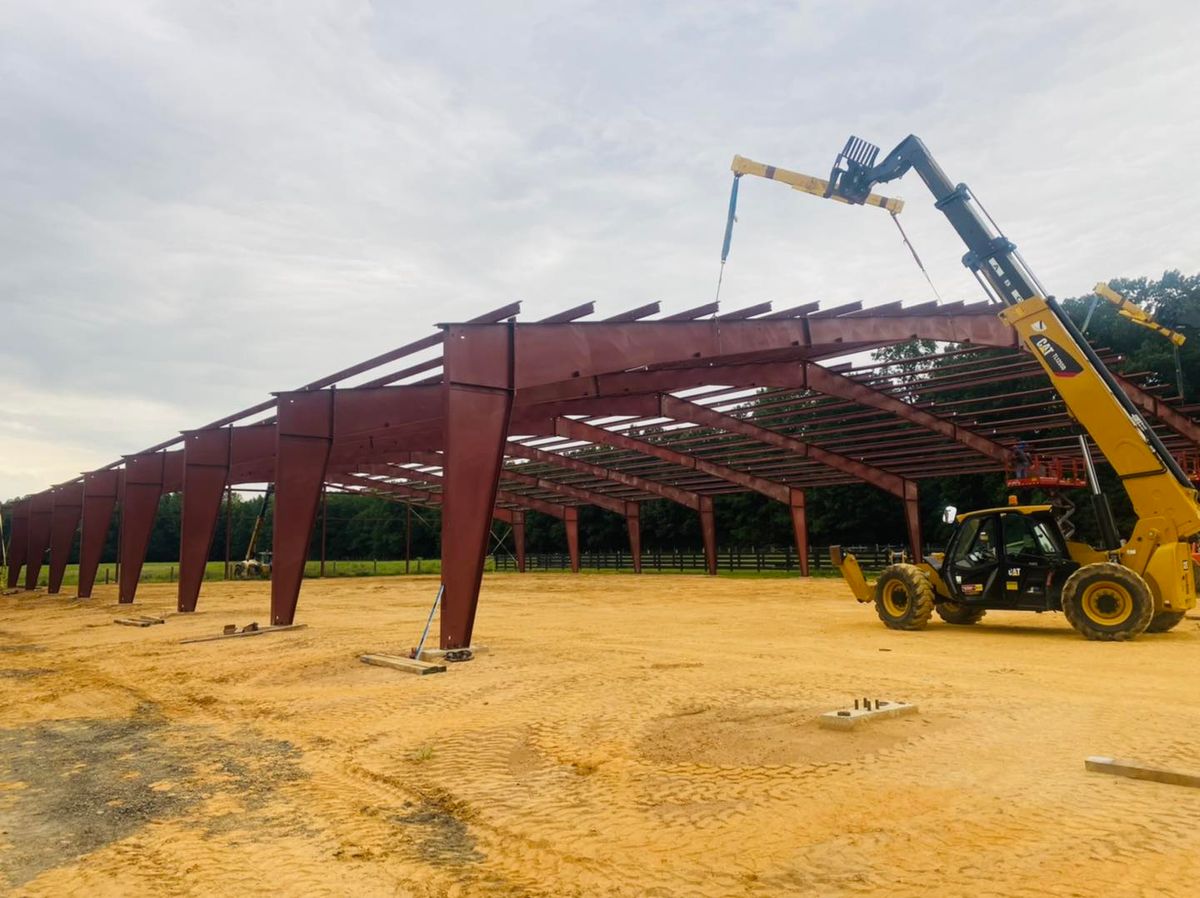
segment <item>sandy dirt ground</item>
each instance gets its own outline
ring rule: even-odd
[[[650,576],[494,575],[486,578],[475,637],[491,651],[438,675],[418,677],[359,663],[362,652],[400,650],[416,641],[437,583],[419,577],[306,582],[297,617],[308,629],[181,646],[179,639],[267,619],[267,585],[207,583],[198,613],[145,629],[117,626],[112,588],[88,602],[31,594],[0,597],[0,885],[19,895],[699,896],[862,895],[1196,895],[1200,878],[1200,791],[1085,772],[1085,755],[1114,755],[1195,771],[1200,701],[1191,679],[1200,650],[1200,623],[1187,619],[1176,632],[1123,644],[1086,643],[1057,615],[992,614],[976,628],[932,624],[924,633],[889,632],[837,582]],[[916,701],[922,713],[847,733],[820,730],[815,716],[857,696]],[[172,586],[143,586],[136,612],[170,612]]]

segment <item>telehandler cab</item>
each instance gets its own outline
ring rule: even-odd
[[[945,553],[916,564],[890,564],[873,585],[867,582],[855,558],[835,547],[832,558],[860,602],[873,602],[883,623],[892,629],[923,630],[933,613],[952,624],[976,624],[989,609],[1062,611],[1075,629],[1089,640],[1128,640],[1146,631],[1161,632],[1176,626],[1196,603],[1198,579],[1189,541],[1200,535],[1200,506],[1192,483],[1069,317],[1041,285],[1017,251],[964,184],[953,184],[917,136],[909,136],[876,165],[879,148],[852,136],[836,159],[828,182],[735,157],[732,168],[736,176],[722,258],[727,255],[734,216],[737,178],[747,174],[783,181],[795,189],[852,204],[868,204],[896,214],[904,204],[872,193],[874,185],[897,179],[913,168],[935,197],[935,203],[968,247],[962,260],[1045,371],[1081,431],[1080,442],[1103,545],[1099,549],[1065,538],[1050,505],[1011,505],[962,514],[948,507],[945,522],[958,522]],[[1122,481],[1138,519],[1125,540],[1118,533],[1111,508],[1096,479],[1086,437],[1094,443]]]

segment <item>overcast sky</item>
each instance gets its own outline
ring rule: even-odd
[[[713,298],[733,153],[822,176],[851,132],[889,148],[910,132],[922,136],[951,176],[971,185],[1054,294],[1079,295],[1101,278],[1200,270],[1200,57],[1195,50],[1200,3],[688,3],[372,3],[343,0],[148,2],[141,0],[4,0],[0,16],[0,498],[33,491],[423,334],[437,321],[462,319],[518,298],[530,319],[592,299],[606,315],[656,299],[673,312]],[[725,309],[756,303],[926,301],[931,293],[883,212],[817,201],[763,180],[746,180],[722,300]],[[903,221],[944,297],[976,299],[979,289],[958,262],[964,250],[912,175],[891,190],[910,202]]]

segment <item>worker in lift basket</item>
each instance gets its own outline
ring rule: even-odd
[[[1014,456],[1016,464],[1015,471],[1015,479],[1022,480],[1028,477],[1031,463],[1028,444],[1021,438],[1016,445],[1014,451]]]

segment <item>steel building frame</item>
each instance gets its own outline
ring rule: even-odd
[[[80,597],[91,596],[110,522],[119,507],[119,601],[133,602],[160,500],[165,493],[183,493],[178,610],[195,611],[224,495],[231,486],[275,483],[274,570],[271,585],[271,623],[293,623],[321,492],[327,488],[441,507],[444,595],[439,636],[443,649],[470,645],[492,519],[512,525],[519,570],[523,570],[525,513],[532,510],[564,521],[572,569],[579,570],[578,507],[590,504],[625,517],[635,572],[641,569],[640,502],[666,498],[698,513],[709,574],[716,572],[715,495],[755,491],[788,507],[802,576],[809,572],[805,490],[850,481],[873,485],[902,501],[912,556],[921,555],[918,481],[928,476],[1000,470],[1011,462],[1011,444],[1024,437],[1045,453],[1072,454],[1071,424],[1061,404],[989,304],[819,308],[815,302],[773,313],[769,302],[718,316],[715,303],[659,318],[657,302],[594,322],[591,302],[532,323],[517,322],[518,304],[510,304],[466,322],[442,324],[436,333],[205,425],[20,501],[13,510],[8,587],[35,588],[48,551],[50,593],[59,593],[77,530],[80,535]],[[1200,442],[1194,409],[1170,405],[1136,372],[1119,382],[1177,451],[1194,451]],[[926,360],[853,366],[833,360],[915,338],[950,344],[934,370]],[[938,401],[940,393],[973,385],[1018,385],[1035,382],[977,399]]]

